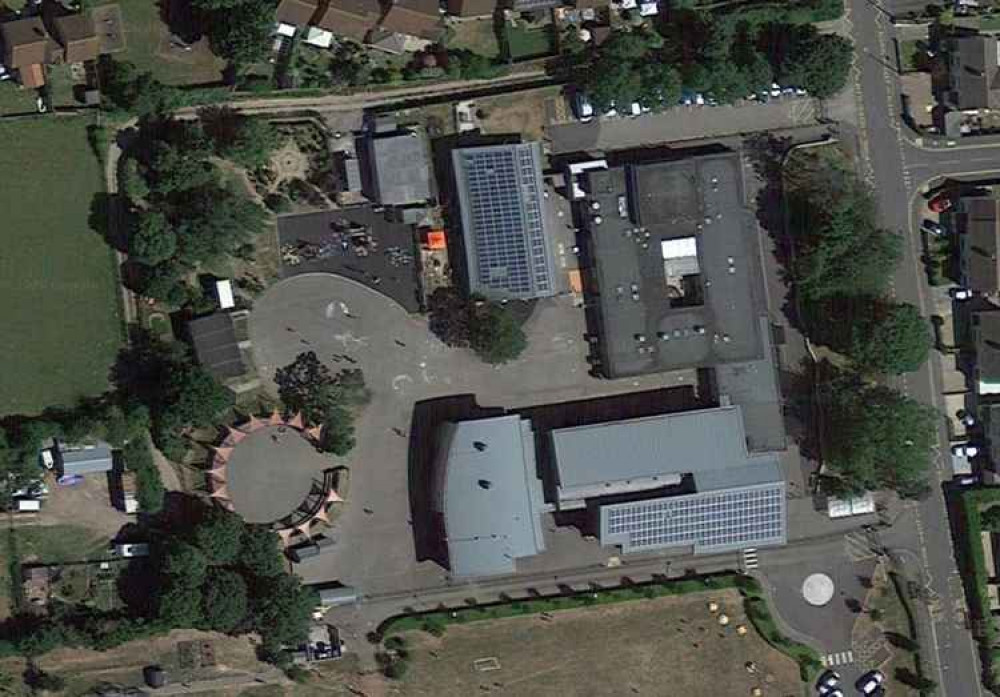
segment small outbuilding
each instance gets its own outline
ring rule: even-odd
[[[83,444],[67,444],[60,441],[57,446],[57,466],[60,477],[71,476],[81,476],[90,474],[110,472],[113,468],[112,446],[104,442],[98,441],[93,443]]]

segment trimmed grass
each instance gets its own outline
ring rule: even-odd
[[[108,370],[120,346],[122,334],[114,256],[99,234],[90,228],[91,204],[102,188],[103,173],[87,141],[88,118],[51,116],[0,123],[0,140],[6,144],[0,152],[0,170],[9,174],[0,192],[3,223],[0,228],[0,322],[0,367],[0,415],[18,413],[36,414],[48,406],[71,404],[81,397],[100,393],[108,387]]]
[[[902,72],[912,72],[920,69],[921,57],[925,54],[918,46],[922,41],[915,39],[899,41],[899,52]]]
[[[457,23],[454,27],[454,36],[448,43],[448,48],[459,49],[467,49],[478,54],[492,58],[498,57],[500,50],[497,39],[493,17],[481,19],[472,19]]]
[[[441,638],[420,634],[406,634],[402,645],[409,668],[400,682],[400,693],[413,697],[461,697],[495,691],[522,697],[547,697],[551,695],[594,695],[673,694],[691,697],[745,697],[757,686],[770,695],[798,695],[802,690],[794,663],[769,645],[752,630],[740,637],[735,627],[747,624],[740,595],[735,589],[706,590],[703,584],[699,593],[674,597],[661,597],[553,613],[550,617],[526,616],[453,627]],[[731,622],[724,628],[707,608],[709,599],[718,603]],[[744,667],[751,661],[755,667],[753,674]]]
[[[513,27],[508,24],[506,28],[506,37],[510,59],[516,61],[549,55],[553,50],[552,25],[530,26],[523,24]]]

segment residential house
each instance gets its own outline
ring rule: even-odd
[[[995,35],[971,35],[953,38],[948,41],[949,90],[945,93],[946,99],[953,108],[960,110],[993,109],[1000,107],[1000,43]]]
[[[493,16],[497,8],[497,0],[447,0],[447,7],[448,14],[462,18],[474,18],[489,17]]]
[[[67,64],[82,63],[98,59],[100,52],[100,45],[93,21],[89,14],[75,14],[55,18],[52,22],[54,37],[63,48],[63,58]]]
[[[976,363],[974,373],[974,378],[976,394],[980,396],[1000,395],[1000,309],[995,308],[974,313],[972,317],[972,335],[976,352]]]
[[[394,0],[387,10],[380,24],[381,31],[402,35],[409,38],[405,51],[419,50],[439,40],[443,34],[443,28],[438,0]]]
[[[987,295],[997,295],[1000,291],[1000,263],[998,263],[998,248],[1000,244],[1000,200],[991,196],[962,196],[956,207],[956,216],[959,233],[961,277],[962,285],[976,292]]]
[[[328,0],[322,7],[313,23],[321,29],[328,31],[337,36],[361,43],[365,41],[369,34],[377,26],[381,13],[381,8],[377,0]]]
[[[0,36],[4,49],[3,64],[10,70],[16,70],[21,84],[26,87],[35,88],[43,86],[46,80],[44,67],[58,51],[58,47],[49,36],[40,17],[30,17],[0,24]]]
[[[281,0],[276,11],[276,21],[280,24],[288,25],[298,29],[302,29],[311,24],[313,19],[317,14],[319,10],[319,0]]]

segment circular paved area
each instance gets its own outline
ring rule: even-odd
[[[295,429],[281,426],[270,426],[255,431],[244,438],[235,448],[229,458],[227,481],[228,492],[235,509],[249,523],[272,523],[290,514],[303,502],[310,490],[313,480],[332,464],[325,456],[318,452],[308,440]]]

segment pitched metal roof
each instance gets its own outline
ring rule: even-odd
[[[441,428],[439,466],[444,467],[441,505],[445,523],[450,569],[457,576],[481,576],[514,573],[516,559],[544,552],[545,545],[540,518],[543,502],[541,483],[537,477],[533,432],[529,421],[516,415],[446,424]]]
[[[103,442],[98,443],[85,447],[70,446],[60,442],[58,452],[62,475],[82,475],[94,473],[109,472],[113,467],[112,450],[108,444]]]
[[[188,328],[198,361],[212,374],[222,379],[241,376],[245,370],[231,315],[226,312],[218,312],[211,315],[192,320],[188,324]]]
[[[716,408],[666,414],[628,420],[554,430],[551,435],[558,481],[557,490],[560,501],[569,501],[592,497],[640,491],[676,484],[682,474],[693,474],[700,491],[703,486],[699,476],[718,469],[730,472],[751,462],[748,455],[740,407],[729,406]],[[715,480],[710,477],[704,481],[714,484]]]

